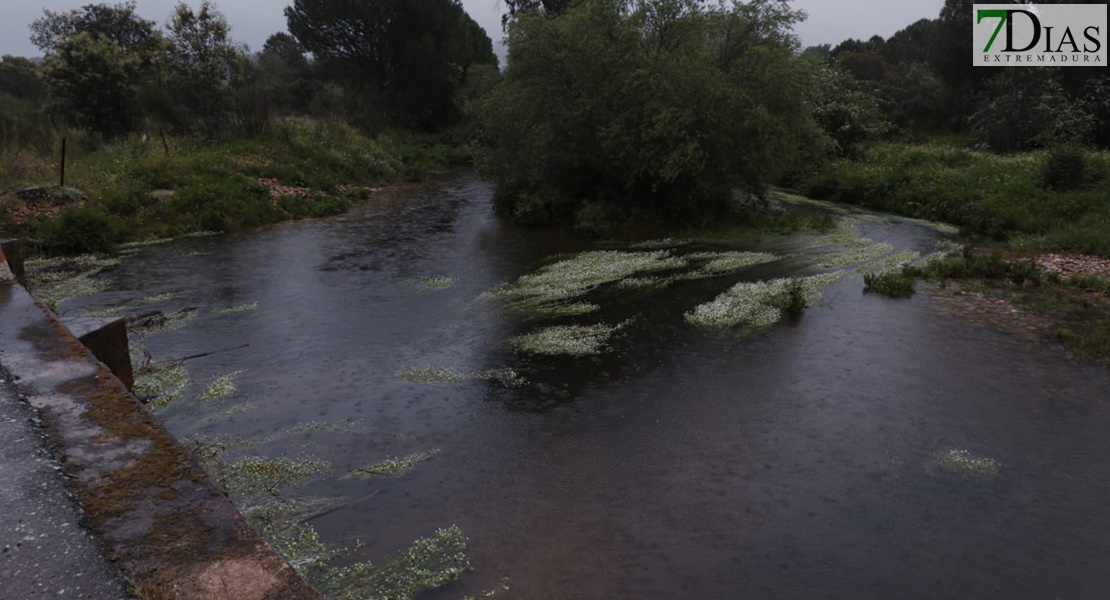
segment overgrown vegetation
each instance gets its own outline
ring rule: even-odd
[[[891,271],[864,274],[864,280],[865,290],[897,298],[905,298],[911,296],[915,293],[915,285],[913,275],[905,272]]]
[[[373,187],[401,179],[420,179],[470,162],[471,117],[477,100],[496,80],[496,59],[486,33],[453,0],[429,0],[421,3],[373,2],[360,6],[329,0],[299,0],[286,10],[291,32],[273,34],[259,53],[249,54],[231,38],[230,27],[215,5],[206,0],[195,8],[179,3],[163,27],[137,16],[135,2],[87,5],[70,11],[47,11],[31,25],[31,40],[45,56],[43,64],[5,55],[0,65],[0,235],[31,238],[48,254],[114,253],[117,243],[171,237],[201,231],[230,231],[288,219],[335,215],[371,193]],[[57,186],[61,140],[67,142],[66,187]],[[337,38],[339,28],[356,27],[361,34]],[[353,43],[359,53],[336,47]]]
[[[519,5],[507,26],[509,59],[502,83],[494,88],[483,108],[483,125],[491,142],[481,164],[496,185],[495,207],[500,213],[525,224],[577,218],[579,229],[604,234],[607,222],[631,219],[704,223],[724,213],[737,186],[758,194],[799,159],[796,149],[821,136],[804,100],[809,65],[794,58],[797,44],[789,29],[802,15],[781,2],[763,0],[742,4],[663,0],[587,0],[562,5],[556,18]]]
[[[867,149],[859,160],[842,160],[807,180],[804,192],[815,198],[859,205],[918,218],[954,223],[967,233],[1011,242],[1015,247],[1027,250],[1064,250],[1110,255],[1110,188],[1102,184],[1110,177],[1110,155],[1072,149],[1004,156],[953,145],[921,145],[883,144]]]
[[[0,193],[0,212],[6,215],[6,234],[40,239],[42,250],[52,254],[112,253],[117,243],[169,238],[198,232],[231,231],[284,220],[337,214],[370,195],[377,186],[404,178],[423,178],[467,163],[470,153],[442,137],[416,135],[398,131],[371,136],[341,122],[300,118],[276,119],[256,135],[216,142],[190,137],[168,138],[169,155],[158,143],[135,136],[71,152],[66,181],[80,190],[79,200],[69,200],[48,186],[42,189],[44,178],[34,170],[19,166],[47,159],[16,155],[0,161],[0,190],[16,190]],[[23,199],[29,186],[43,191],[29,200]]]

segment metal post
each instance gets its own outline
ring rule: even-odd
[[[66,151],[66,139],[67,138],[63,137],[62,142],[61,152],[60,173],[60,186],[64,187],[65,183],[65,173]]]

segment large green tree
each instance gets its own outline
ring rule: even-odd
[[[211,135],[219,131],[229,114],[232,85],[238,81],[243,55],[230,38],[230,27],[224,17],[212,3],[204,0],[196,11],[182,2],[176,6],[167,25],[167,42],[165,73],[167,87],[175,110],[174,121],[178,128],[198,130]]]
[[[49,110],[72,125],[109,137],[126,134],[139,119],[140,105],[136,95],[145,74],[158,57],[162,49],[161,38],[153,22],[140,18],[135,12],[135,2],[114,5],[92,4],[71,11],[57,12],[45,10],[43,16],[31,23],[31,39],[45,54],[44,75],[47,88]]]
[[[599,205],[628,214],[653,214],[673,221],[710,219],[725,209],[735,187],[758,192],[796,160],[800,142],[817,131],[805,99],[809,66],[796,57],[798,47],[790,27],[803,16],[782,0],[759,0],[721,5],[693,0],[580,0],[557,18],[534,12],[521,13],[508,25],[508,66],[502,83],[491,93],[484,107],[484,127],[491,144],[481,163],[498,188],[495,203],[499,211],[521,221],[540,221],[599,212],[590,207]]]
[[[155,23],[141,18],[135,13],[136,3],[132,0],[119,4],[91,4],[65,12],[43,11],[44,15],[30,25],[32,43],[47,55],[54,53],[57,47],[78,33],[86,33],[93,37],[102,36],[118,45],[124,53],[133,55],[151,51],[158,45],[159,37]]]
[[[366,82],[381,96],[390,115],[401,123],[433,129],[452,123],[460,116],[460,98],[469,68],[476,64],[497,64],[491,42],[483,30],[470,18],[457,0],[294,0],[293,4],[285,9],[289,31],[303,47],[319,59],[338,66],[348,79]]]
[[[116,43],[105,35],[82,32],[70,36],[56,46],[56,51],[46,57],[45,70],[50,99],[50,110],[72,125],[109,137],[121,135],[131,130],[135,116],[134,87],[138,79],[139,62],[136,56],[128,54]]]

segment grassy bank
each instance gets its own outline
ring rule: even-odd
[[[1013,307],[1012,319],[1028,318],[1049,324],[1043,333],[1065,344],[1074,356],[1110,360],[1110,278],[1060,274],[1046,269],[1039,263],[1047,253],[1074,253],[1078,255],[1110,256],[1110,153],[1098,153],[1071,147],[1031,153],[1000,155],[970,150],[958,141],[923,145],[885,144],[872,147],[855,160],[841,160],[805,182],[802,190],[811,197],[958,225],[969,244],[962,253],[932,262],[927,266],[872,277],[866,282],[868,290],[895,296],[912,295],[914,279],[921,278],[958,288],[960,293]]]
[[[70,140],[65,189],[58,186],[57,159],[32,152],[6,151],[0,157],[0,236],[16,236],[40,240],[46,253],[110,252],[115,243],[176,236],[203,231],[230,231],[291,219],[337,214],[371,193],[374,187],[401,180],[418,180],[470,162],[470,149],[446,136],[422,137],[406,132],[389,132],[372,138],[338,121],[289,119],[275,122],[258,135],[211,142],[190,138],[132,137],[105,145],[81,138]]]
[[[976,151],[953,144],[938,143],[927,145],[886,144],[871,147],[856,160],[842,160],[805,182],[801,189],[807,196],[840,203],[853,204],[913,217],[946,222],[960,227],[963,233],[1008,243],[1012,248],[1033,251],[1068,251],[1110,256],[1110,153],[1096,153],[1074,148],[1009,155],[999,155]]]

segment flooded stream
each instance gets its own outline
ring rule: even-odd
[[[288,224],[244,234],[190,239],[140,248],[104,272],[110,290],[60,304],[71,315],[126,305],[169,311],[195,306],[195,317],[179,329],[145,336],[154,363],[188,357],[189,391],[159,414],[177,438],[224,435],[266,441],[252,452],[325,460],[333,467],[281,492],[288,498],[341,498],[339,506],[309,521],[324,541],[353,549],[348,559],[377,562],[438,529],[456,525],[468,538],[469,573],[424,597],[457,599],[508,584],[508,598],[759,598],[907,598],[1094,599],[1110,597],[1110,371],[964,320],[942,317],[924,290],[904,301],[866,293],[853,264],[801,315],[758,330],[696,327],[683,317],[739,282],[832,271],[816,267],[796,240],[779,238],[750,249],[781,257],[713,277],[679,279],[651,292],[594,288],[582,300],[597,306],[588,314],[544,318],[512,311],[487,293],[591,245],[563,232],[513,227],[492,215],[487,183],[463,177],[377,198],[337,219]],[[567,323],[620,325],[599,354],[550,356],[514,350],[509,340],[542,327]],[[874,216],[857,219],[860,233],[897,251],[932,252],[941,233],[905,220]],[[342,477],[389,458],[415,457],[399,477]],[[230,374],[227,398],[195,399],[213,379]],[[667,248],[668,257],[706,249]]]

